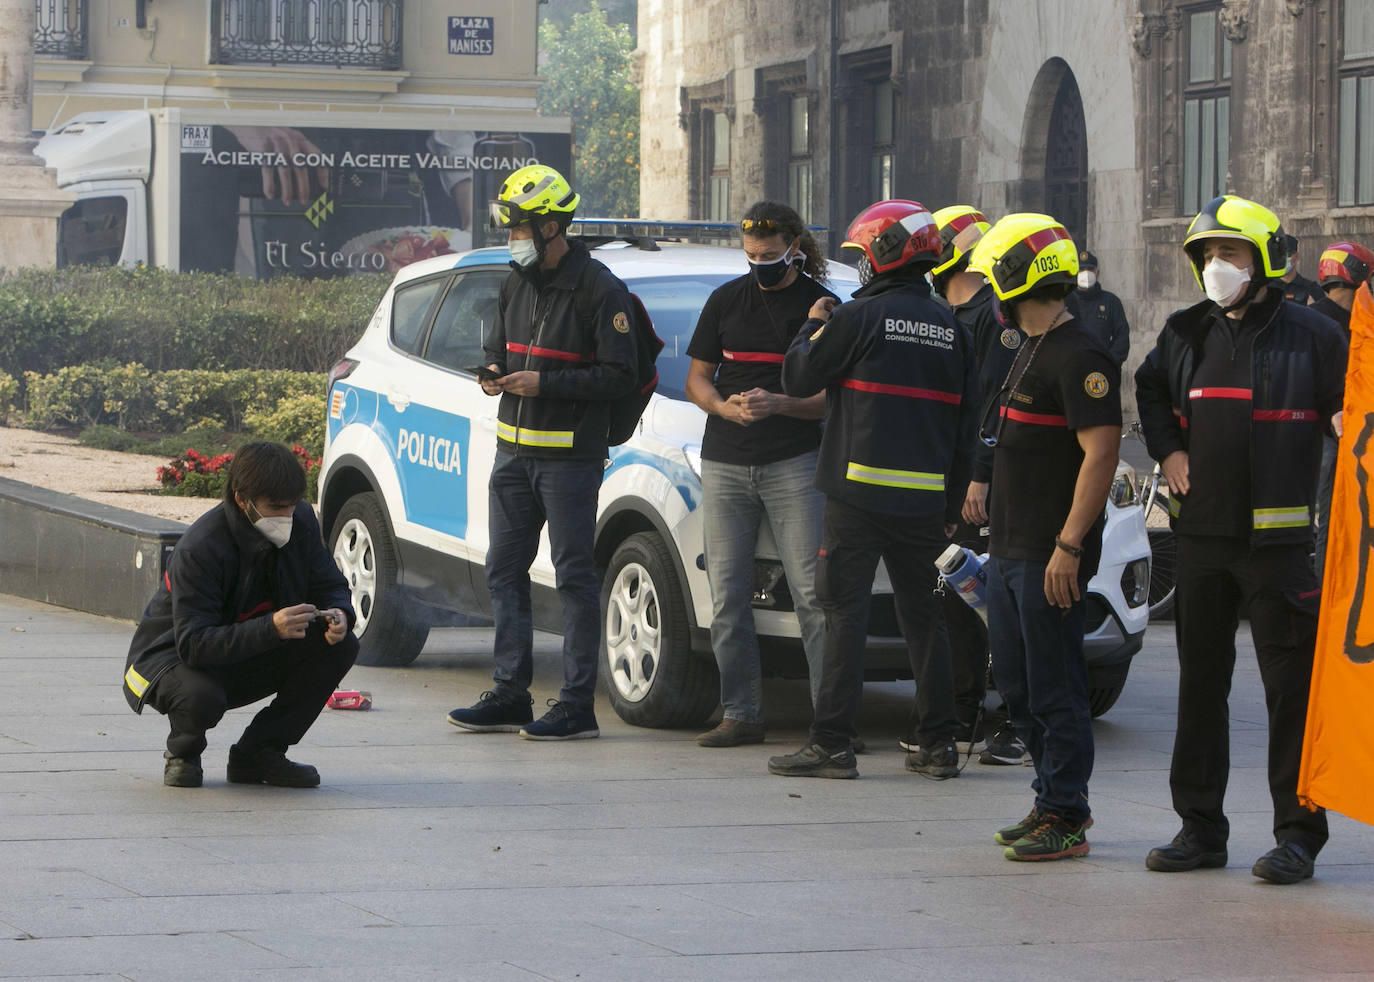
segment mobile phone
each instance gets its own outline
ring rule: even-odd
[[[494,381],[501,377],[499,373],[483,365],[471,366],[465,370],[475,375],[479,381]]]
[[[333,618],[329,615],[323,612],[317,612],[313,619],[313,624],[317,625],[326,630],[327,630],[333,625]]]

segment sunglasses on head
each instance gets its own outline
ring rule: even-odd
[[[781,224],[769,219],[744,219],[739,223],[742,232],[758,235],[770,235],[782,231]]]

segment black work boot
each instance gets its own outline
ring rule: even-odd
[[[284,752],[273,747],[260,747],[246,751],[235,745],[230,748],[227,769],[227,780],[231,783],[263,783],[275,786],[301,788],[317,787],[320,783],[320,775],[314,766],[293,762],[287,759]]]
[[[182,758],[174,756],[170,751],[164,751],[164,786],[191,788],[201,787],[203,782],[203,769],[199,758]]]

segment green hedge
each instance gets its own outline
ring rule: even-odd
[[[366,274],[323,280],[304,280],[288,277],[259,282],[229,274],[175,273],[155,268],[71,267],[60,270],[0,270],[0,371],[18,377],[27,373],[50,374],[68,366],[109,361],[115,364],[139,363],[151,371],[256,369],[325,373],[360,336],[389,282],[388,274]]]
[[[325,375],[279,370],[196,371],[184,370],[152,372],[138,362],[122,365],[102,363],[66,367],[49,374],[25,373],[26,396],[22,422],[33,428],[80,427],[103,424],[172,434],[208,424],[232,431],[251,429],[265,437],[304,445],[318,452],[323,443]]]

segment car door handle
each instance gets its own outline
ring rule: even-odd
[[[407,393],[397,390],[393,390],[387,393],[386,397],[393,407],[402,412],[409,406],[411,399]]]

